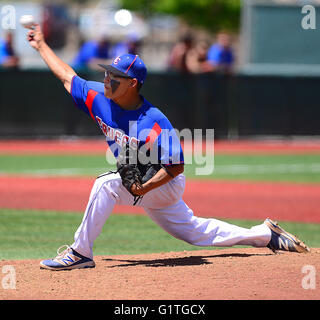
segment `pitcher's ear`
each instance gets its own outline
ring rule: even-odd
[[[131,85],[129,86],[133,88],[138,86],[138,80],[136,78],[134,78],[132,79],[131,80],[129,85]]]

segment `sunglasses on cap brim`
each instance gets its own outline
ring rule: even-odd
[[[104,75],[105,78],[110,77],[110,75],[112,75],[117,78],[132,79],[133,79],[132,77],[128,76],[127,76],[116,74],[112,72],[105,70]]]
[[[105,76],[108,76],[110,72],[113,76],[117,77],[126,78],[132,79],[132,77],[131,77],[125,73],[110,65],[109,65],[97,64],[104,69],[105,69]]]

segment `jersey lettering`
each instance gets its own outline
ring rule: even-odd
[[[117,130],[105,124],[102,120],[102,119],[97,116],[96,117],[97,121],[102,131],[107,138],[111,140],[115,140],[115,143],[122,147],[128,142],[129,142],[129,144],[133,149],[137,149],[139,145],[140,140],[134,137],[131,137],[125,134],[119,130]]]

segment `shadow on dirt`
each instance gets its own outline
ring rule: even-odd
[[[257,254],[235,253],[229,253],[231,254],[226,254],[203,256],[194,256],[174,258],[161,259],[147,260],[130,260],[126,259],[126,260],[106,258],[107,259],[102,259],[103,261],[116,262],[120,262],[121,264],[114,265],[112,266],[108,266],[108,268],[125,267],[143,266],[148,267],[166,267],[187,266],[204,265],[209,264],[213,264],[213,261],[209,261],[206,259],[215,258],[228,258],[232,257],[245,258],[253,256],[266,256],[273,255],[272,253],[268,254]]]

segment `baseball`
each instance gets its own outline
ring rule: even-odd
[[[35,23],[34,18],[32,15],[24,15],[20,17],[20,23],[23,27],[28,29],[32,29],[32,27]]]

